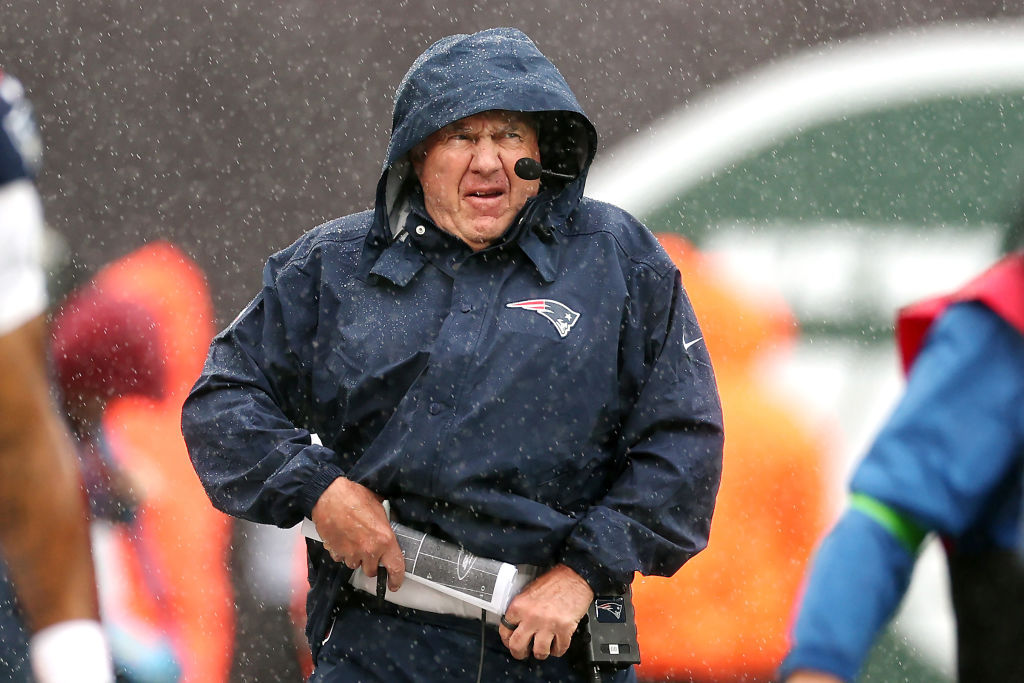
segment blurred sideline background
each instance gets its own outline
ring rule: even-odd
[[[922,295],[954,287],[993,258],[1019,198],[1024,85],[1022,7],[996,1],[645,2],[392,3],[296,1],[53,4],[5,0],[0,28],[0,66],[22,80],[36,108],[47,153],[39,183],[48,221],[66,243],[67,266],[54,276],[57,296],[140,248],[165,239],[205,276],[214,330],[226,324],[257,290],[264,258],[320,221],[369,206],[387,143],[392,90],[416,54],[443,35],[508,24],[524,29],[561,69],[599,130],[600,149],[587,194],[619,203],[643,218],[681,264],[717,364],[730,433],[723,496],[709,549],[671,581],[640,586],[664,608],[648,612],[644,675],[653,680],[763,680],[782,649],[785,621],[810,545],[843,504],[843,480],[900,391],[891,320],[897,307]],[[210,642],[235,642],[227,662],[188,670],[188,681],[287,681],[299,678],[289,612],[296,574],[294,533],[218,521],[213,536],[228,528],[231,540],[215,548],[230,569],[235,616],[207,626]],[[951,630],[941,562],[922,562],[911,595],[864,678],[877,681],[947,681],[952,670]],[[130,436],[124,465],[192,501],[199,484],[172,466],[159,477],[151,464],[182,452],[169,446],[156,454],[125,420],[149,420],[141,408],[113,406],[107,429]],[[664,646],[654,636],[675,633]]]

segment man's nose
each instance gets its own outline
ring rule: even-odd
[[[483,175],[489,175],[499,170],[502,166],[499,147],[494,141],[483,139],[478,142],[475,146],[471,169]]]

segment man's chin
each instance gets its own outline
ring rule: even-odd
[[[481,248],[489,245],[497,241],[507,231],[511,224],[511,220],[506,220],[500,221],[496,220],[494,221],[487,221],[478,223],[470,228],[466,234],[471,243],[474,248]]]

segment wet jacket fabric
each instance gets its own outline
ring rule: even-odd
[[[1012,568],[1020,531],[1022,463],[1024,456],[1024,343],[1020,330],[979,300],[954,302],[931,326],[913,363],[904,395],[854,475],[850,491],[877,500],[943,538],[950,560],[960,644],[960,680],[981,681],[1017,680],[1024,671],[1019,640],[1024,634],[1018,599],[1004,590],[1014,585],[1021,600],[1021,570]],[[782,677],[803,668],[833,673],[852,682],[874,640],[903,598],[917,555],[874,518],[855,508],[845,513],[818,550],[793,630],[793,647],[782,667]],[[1009,578],[998,583],[1001,598],[961,591],[995,581],[997,575]],[[988,606],[980,620],[972,619],[982,601]],[[975,656],[982,641],[987,654]],[[1018,639],[1009,648],[1006,635]]]
[[[710,361],[675,266],[648,231],[621,209],[581,197],[587,170],[596,148],[596,135],[561,75],[518,30],[499,29],[442,40],[419,58],[398,90],[393,131],[374,209],[319,225],[269,260],[256,299],[214,340],[204,369],[183,410],[183,427],[194,466],[215,505],[236,516],[287,527],[308,516],[321,493],[336,477],[345,476],[391,500],[393,513],[406,524],[460,543],[473,553],[514,563],[568,564],[598,589],[629,582],[635,571],[670,575],[705,545],[721,466],[722,422]],[[430,222],[404,156],[417,142],[450,122],[490,109],[538,111],[543,164],[577,175],[573,181],[544,185],[497,244],[475,253]],[[310,543],[310,630],[312,639],[344,573],[321,548]]]

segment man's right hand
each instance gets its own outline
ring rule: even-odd
[[[820,672],[805,670],[795,672],[786,679],[785,683],[843,683],[842,679],[830,674]]]
[[[396,591],[401,587],[404,578],[405,560],[386,515],[380,497],[368,488],[340,476],[332,482],[318,500],[312,511],[312,519],[327,551],[334,561],[343,563],[352,570],[361,567],[366,576],[376,577],[378,565],[387,568],[389,590]]]

